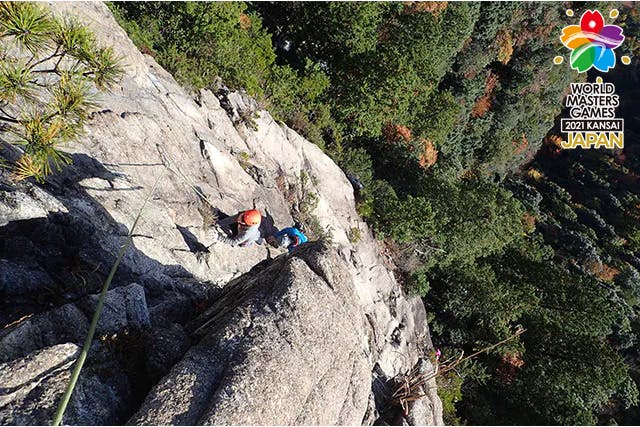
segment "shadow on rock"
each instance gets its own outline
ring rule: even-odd
[[[198,241],[197,237],[190,232],[188,228],[176,224],[177,229],[181,234],[185,243],[188,247],[190,252],[198,254],[199,253],[208,253],[209,251],[207,247],[203,244]]]
[[[79,182],[89,178],[98,178],[109,182],[110,191],[127,191],[141,188],[134,186],[119,188],[113,185],[116,180],[126,180],[126,176],[110,171],[95,159],[83,154],[73,154],[74,164],[52,176],[41,187],[27,182],[14,184],[0,175],[0,205],[7,204],[5,211],[23,208],[11,204],[18,200],[27,200],[37,208],[39,200],[33,192],[45,193],[64,207],[55,212],[45,207],[31,211],[22,209],[22,219],[10,221],[0,229],[0,363],[26,363],[33,354],[66,343],[81,344],[85,337],[99,291],[116,259],[117,250],[126,240],[128,227],[117,222],[102,205],[89,195]],[[190,345],[190,340],[182,325],[196,316],[197,306],[212,295],[205,284],[199,282],[181,265],[165,265],[147,256],[131,244],[112,282],[96,337],[81,379],[101,385],[97,397],[103,410],[70,411],[63,422],[74,424],[122,424],[137,408],[153,384],[179,360]],[[39,374],[25,373],[24,378],[14,378],[15,387],[0,389],[0,396],[9,402],[0,409],[1,424],[50,423],[56,406],[49,401],[58,402],[64,387],[53,387],[51,393],[28,392],[52,381],[67,383],[69,365],[62,376],[59,367]],[[203,247],[184,227],[182,233],[190,249],[197,250]],[[95,405],[97,401],[81,402],[75,393],[71,403],[81,410],[85,403]],[[31,417],[24,418],[35,407],[44,408]]]

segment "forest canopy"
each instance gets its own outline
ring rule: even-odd
[[[394,2],[225,2],[122,2],[109,5],[141,51],[152,56],[187,88],[219,90],[220,80],[229,88],[246,90],[276,117],[324,149],[352,180],[359,182],[358,211],[394,256],[396,274],[410,292],[421,294],[430,313],[433,339],[445,354],[475,350],[509,337],[517,326],[528,331],[507,345],[499,347],[459,372],[463,381],[454,381],[462,400],[445,402],[447,422],[478,424],[580,424],[640,422],[638,407],[638,313],[640,302],[640,158],[637,146],[638,118],[638,9],[614,3]],[[625,119],[627,145],[617,150],[560,150],[557,122],[570,82],[592,81],[596,74],[577,74],[565,63],[557,66],[552,59],[561,52],[560,30],[587,9],[616,9],[627,40],[620,50],[633,58],[629,66],[620,66],[607,75],[622,96],[618,114]],[[457,395],[443,388],[443,396]]]

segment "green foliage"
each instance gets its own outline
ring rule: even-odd
[[[373,183],[373,174],[372,161],[370,156],[365,149],[360,147],[354,148],[345,148],[339,147],[338,150],[331,151],[332,156],[338,165],[349,175],[356,177],[363,185],[365,189],[370,188]]]
[[[390,238],[399,243],[417,241],[434,233],[434,214],[430,203],[426,198],[409,196],[403,200],[399,199],[391,187],[382,183],[374,192],[374,212],[371,220],[375,230],[380,238]]]
[[[270,110],[275,117],[283,120],[295,130],[306,136],[309,140],[322,147],[324,143],[323,136],[324,129],[335,125],[329,111],[329,106],[321,102],[320,98],[329,86],[329,79],[319,66],[308,61],[304,73],[299,74],[288,66],[275,66],[267,83],[265,96]]]
[[[59,146],[80,136],[91,111],[97,108],[96,91],[106,90],[120,78],[123,72],[120,62],[110,47],[100,47],[89,29],[72,19],[59,19],[52,16],[45,8],[33,3],[0,3],[0,43],[6,50],[0,59],[0,132],[9,143],[21,148],[22,155],[13,168],[13,174],[16,179],[35,178],[41,182],[49,174],[70,162],[70,158],[59,150]]]
[[[378,43],[379,31],[385,18],[396,6],[390,4],[369,2],[363,3],[338,2],[324,3],[290,3],[280,2],[273,5],[256,5],[264,16],[268,27],[279,26],[274,32],[278,36],[286,36],[295,49],[301,49],[299,57],[290,59],[296,64],[304,64],[304,59],[298,62],[294,61],[299,58],[309,57],[316,62],[325,61],[333,67],[335,62],[348,63],[353,57],[374,51]]]
[[[350,242],[354,244],[358,243],[361,239],[361,233],[360,229],[356,227],[353,227],[348,230],[347,235],[348,238]]]
[[[430,289],[430,284],[424,271],[419,270],[411,273],[407,281],[406,285],[407,293],[410,295],[417,295],[424,298],[428,293]]]
[[[532,345],[527,347],[528,354],[525,358],[525,366],[519,376],[509,400],[515,401],[524,398],[536,403],[527,414],[531,420],[543,424],[595,424],[596,420],[594,412],[607,402],[613,393],[628,384],[627,369],[622,359],[600,340],[577,334],[564,332],[561,325],[553,325],[546,323],[535,325],[539,328],[528,338]]]
[[[12,39],[17,45],[26,49],[33,53],[38,52],[47,47],[51,41],[51,33],[55,26],[55,23],[45,10],[39,7],[33,7],[29,5],[18,3],[5,2],[0,7],[2,36]]]
[[[357,135],[380,135],[384,123],[400,123],[416,129],[435,112],[432,106],[432,94],[439,81],[444,75],[453,57],[461,47],[464,40],[471,33],[476,5],[466,4],[450,4],[439,18],[430,13],[394,13],[380,24],[377,49],[354,57],[346,64],[336,64],[333,92],[340,94],[335,97],[336,111]],[[415,31],[416,28],[424,28],[430,31]]]
[[[498,252],[524,233],[521,220],[524,210],[519,201],[509,192],[493,184],[479,181],[464,181],[458,185],[438,182],[430,192],[435,214],[436,230],[433,241],[442,251],[435,255],[440,267],[445,267],[455,263],[467,263],[477,258]]]
[[[442,392],[450,421],[478,424],[520,424],[595,423],[603,412],[634,404],[638,391],[629,376],[623,358],[637,358],[632,352],[639,328],[636,319],[640,296],[638,265],[640,198],[637,189],[640,161],[635,148],[613,155],[581,152],[554,154],[554,147],[542,147],[543,139],[554,126],[568,83],[585,78],[551,62],[558,51],[558,29],[570,23],[563,3],[382,3],[314,2],[236,3],[120,3],[111,5],[140,50],[151,54],[186,86],[215,88],[217,76],[233,88],[245,88],[278,118],[323,148],[350,177],[364,184],[356,193],[357,211],[395,251],[395,263],[406,280],[407,292],[423,295],[435,317],[432,330],[437,343],[467,351],[505,338],[518,323],[529,329],[519,340],[481,357],[478,363],[484,377],[467,376]],[[312,239],[327,235],[314,212],[318,201],[310,177],[302,174],[292,197],[292,213],[303,222]],[[4,96],[28,98],[33,90],[29,74],[13,65],[0,75]],[[620,22],[625,28],[625,49],[638,50],[637,16],[621,6]],[[637,134],[637,95],[621,104],[628,141]],[[638,91],[631,77],[620,78],[612,71],[618,90]],[[533,161],[530,178],[519,176],[521,168]],[[509,367],[510,376],[500,376],[509,360],[525,363]],[[637,63],[624,71],[637,74]],[[595,6],[575,5],[576,12]],[[400,137],[386,130],[402,129]]]
[[[245,151],[240,151],[242,152],[237,153],[236,158],[239,164],[243,170],[248,171],[251,167],[252,165],[250,161],[250,154]]]
[[[637,269],[631,266],[628,266],[615,277],[615,284],[618,286],[622,293],[626,302],[632,306],[640,306],[640,274]]]
[[[463,381],[461,377],[455,373],[448,373],[445,375],[436,377],[437,381],[437,388],[438,396],[441,400],[442,404],[443,420],[445,421],[445,425],[461,425],[463,424],[456,414],[456,403],[462,399],[462,387]]]
[[[324,240],[330,242],[332,241],[332,231],[330,227],[324,228],[315,212],[319,201],[318,194],[315,192],[316,178],[303,170],[300,172],[299,181],[293,190],[296,194],[296,199],[292,208],[292,215],[295,220],[301,223],[306,234],[312,240]]]
[[[522,341],[501,351],[523,353],[523,367],[517,370],[516,381],[507,383],[491,382],[487,385],[507,390],[499,399],[507,399],[506,403],[495,401],[491,405],[506,412],[501,415],[508,424],[525,418],[541,424],[561,424],[594,423],[593,414],[614,394],[628,386],[628,374],[622,358],[602,339],[611,333],[621,307],[610,299],[609,293],[586,277],[570,273],[553,263],[551,251],[535,242],[523,242],[510,247],[501,254],[481,259],[477,264],[463,267],[449,267],[446,272],[438,272],[429,297],[438,319],[448,319],[447,328],[441,332],[448,345],[465,346],[467,342],[484,343],[508,336],[511,325],[522,324],[527,330]],[[626,394],[632,399],[635,392],[629,390]],[[475,419],[473,414],[465,411],[465,416]],[[488,393],[481,387],[475,393]],[[484,363],[492,363],[489,357]]]
[[[120,22],[138,46],[143,46],[182,83],[194,88],[210,87],[218,76],[222,77],[227,85],[234,88],[245,88],[251,95],[261,95],[275,57],[271,45],[270,35],[262,28],[258,15],[247,13],[247,6],[241,2],[208,3],[202,2],[125,2],[110,4]]]

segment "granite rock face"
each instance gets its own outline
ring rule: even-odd
[[[68,383],[72,366],[79,352],[78,346],[68,343],[45,348],[34,352],[25,357],[0,365],[0,424],[5,425],[47,425],[52,421],[60,400]],[[85,371],[78,381],[76,389],[63,419],[63,423],[94,425],[117,423],[117,413],[124,404],[120,387],[114,387],[94,374]]]
[[[357,304],[353,286],[344,264],[333,249],[317,242],[301,248],[290,256],[283,255],[264,267],[253,270],[225,288],[223,293],[211,307],[189,326],[201,339],[185,356],[152,390],[140,410],[131,420],[131,424],[321,424],[360,424],[366,410],[371,386],[366,321]]]
[[[243,93],[224,91],[189,94],[150,57],[139,53],[103,3],[51,3],[53,13],[73,16],[91,27],[100,43],[113,46],[126,63],[126,74],[116,89],[102,97],[102,110],[93,113],[85,137],[67,149],[74,163],[42,185],[12,183],[0,175],[0,361],[10,370],[49,349],[82,344],[97,294],[143,201],[159,175],[160,181],[112,283],[107,306],[87,366],[88,375],[105,389],[93,418],[82,415],[82,399],[64,422],[75,424],[129,423],[278,424],[373,424],[388,403],[374,385],[410,371],[430,346],[425,309],[420,299],[406,296],[381,257],[378,243],[356,213],[353,189],[343,172],[322,150],[274,119]],[[216,210],[229,214],[255,206],[278,228],[292,225],[292,205],[299,201],[303,173],[312,178],[305,183],[319,201],[313,214],[332,237],[332,244],[311,244],[290,255],[264,246],[236,249],[214,241],[211,229]],[[10,393],[1,399],[12,408],[4,423],[48,423],[44,416],[29,418],[35,407],[53,398],[32,394],[33,401]],[[443,423],[437,394],[431,393],[423,421]],[[347,238],[353,228],[360,229],[361,241],[353,243]],[[56,371],[70,373],[68,362]],[[252,116],[253,124],[246,124],[239,118]],[[101,375],[114,372],[113,381]],[[0,381],[0,394],[8,388]]]

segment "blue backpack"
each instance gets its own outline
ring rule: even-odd
[[[308,239],[305,234],[301,232],[298,228],[294,227],[289,227],[282,230],[275,234],[275,237],[281,237],[285,235],[292,239],[293,243],[288,246],[288,250],[291,251],[296,247],[308,241]]]

